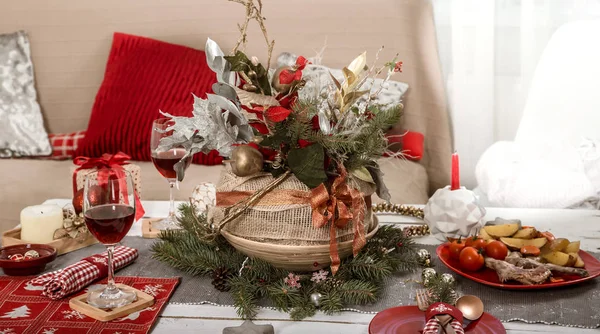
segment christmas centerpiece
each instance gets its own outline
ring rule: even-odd
[[[401,229],[380,228],[372,211],[371,195],[375,194],[387,201],[391,200],[377,161],[385,153],[389,153],[385,132],[399,121],[403,107],[399,100],[391,104],[379,104],[377,98],[392,75],[401,71],[402,64],[395,59],[380,66],[368,66],[366,52],[359,55],[343,69],[343,81],[331,75],[329,82],[311,82],[302,72],[310,62],[300,55],[290,66],[269,69],[274,42],[269,39],[261,12],[262,4],[250,0],[240,1],[246,8],[246,21],[240,25],[241,36],[231,54],[226,56],[216,42],[208,38],[206,45],[207,63],[219,79],[205,99],[194,96],[193,117],[178,117],[162,112],[173,124],[165,130],[173,134],[161,140],[159,151],[181,146],[188,152],[175,167],[179,179],[183,178],[185,158],[196,153],[215,150],[228,159],[216,189],[216,205],[209,207],[207,215],[196,213],[193,203],[180,208],[182,230],[163,231],[162,241],[154,246],[155,257],[194,274],[211,274],[216,289],[232,290],[240,316],[251,317],[255,314],[257,298],[268,296],[279,309],[291,311],[294,318],[306,317],[322,306],[327,312],[339,311],[344,305],[373,302],[383,279],[398,270],[410,270],[418,263],[416,251]],[[239,49],[246,43],[246,30],[251,19],[258,22],[268,46],[266,66]],[[374,78],[383,73],[386,78],[376,87]]]

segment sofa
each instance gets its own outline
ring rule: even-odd
[[[380,61],[391,59],[396,52],[404,63],[403,73],[396,79],[407,83],[410,88],[403,98],[405,111],[401,122],[391,132],[401,134],[407,129],[422,133],[425,138],[423,159],[417,162],[400,159],[387,159],[381,163],[394,203],[424,203],[433,191],[449,183],[452,143],[447,105],[438,55],[431,2],[424,0],[377,0],[350,6],[343,0],[296,0],[286,1],[264,0],[264,13],[271,37],[276,41],[274,54],[290,50],[297,54],[312,55],[326,43],[322,63],[333,68],[341,68],[366,49],[372,56],[383,45]],[[29,35],[39,101],[48,133],[67,133],[86,129],[96,94],[102,82],[113,33],[119,31],[202,49],[207,37],[217,40],[224,50],[230,50],[239,37],[235,24],[243,19],[243,8],[238,4],[224,0],[127,0],[61,0],[57,1],[7,0],[0,3],[0,33],[25,30]],[[72,173],[75,167],[70,160],[56,161],[36,158],[0,159],[0,231],[18,224],[21,208],[40,203],[49,198],[72,198]],[[168,186],[150,162],[137,162],[142,174],[141,196],[143,200],[168,200]],[[175,198],[181,200],[187,199],[195,185],[201,182],[217,182],[222,166],[191,165]],[[264,54],[264,47],[259,30],[253,26],[249,31],[247,54]]]

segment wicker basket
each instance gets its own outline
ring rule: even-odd
[[[239,237],[224,230],[220,232],[228,242],[239,251],[250,257],[259,258],[269,262],[276,267],[292,271],[312,271],[324,268],[331,264],[329,244],[314,246],[294,246],[268,243],[255,241]],[[352,240],[337,243],[338,247],[340,259],[344,259],[352,254]],[[367,233],[366,238],[368,241],[377,231],[379,226],[377,217],[373,215],[372,229]]]

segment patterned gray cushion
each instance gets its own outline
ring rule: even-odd
[[[34,81],[33,67],[30,55],[30,48],[27,34],[22,31],[8,34],[0,34],[0,157],[39,156],[51,154],[51,146],[44,126],[43,119],[37,97]]]

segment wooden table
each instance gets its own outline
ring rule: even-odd
[[[600,251],[600,211],[594,210],[523,209],[487,208],[486,220],[492,220],[496,217],[521,219],[523,225],[532,225],[541,230],[547,230],[558,236],[574,240],[581,240],[581,249],[588,251]],[[221,333],[224,327],[240,325],[242,321],[237,316],[233,307],[202,305],[180,305],[168,304],[152,333],[206,333],[214,334]],[[337,315],[329,316],[319,313],[313,317],[299,322],[290,321],[288,314],[263,308],[259,313],[255,322],[259,324],[272,324],[277,334],[310,334],[326,333],[363,334],[368,333],[368,324],[375,315],[346,312]],[[600,329],[584,329],[538,324],[529,324],[518,322],[503,323],[509,334],[541,333],[548,334],[556,333],[567,334],[576,334],[599,333]],[[142,201],[148,217],[156,217],[165,216],[168,211],[168,203],[161,201]],[[417,221],[413,218],[397,216],[380,216],[380,222],[386,224],[410,224]],[[420,244],[440,244],[432,236],[417,239]],[[139,222],[133,226],[129,235],[141,235],[141,226]],[[52,200],[48,201],[64,206],[69,200]]]

